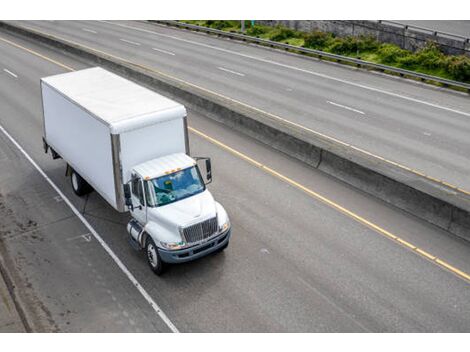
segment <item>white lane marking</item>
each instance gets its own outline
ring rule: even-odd
[[[77,239],[83,239],[87,242],[91,242],[91,233],[85,233],[87,234],[80,235],[73,237],[67,239],[67,241],[73,241]]]
[[[121,38],[119,40],[130,44],[140,46],[141,44],[137,42],[135,42]]]
[[[399,98],[421,104],[470,117],[470,113],[433,103],[392,92],[377,88],[372,87],[357,83],[334,77],[324,74],[304,69],[262,58],[245,54],[230,50],[206,44],[180,38],[170,35],[163,34],[156,32],[122,24],[105,21],[99,21],[101,22],[113,25],[131,29],[138,31],[150,33],[160,36],[169,38],[212,49],[255,60],[302,72],[339,82],[364,89]]]
[[[162,53],[164,53],[170,55],[175,56],[175,53],[161,49],[157,48],[153,48],[151,49]]]
[[[430,132],[426,132],[426,131],[422,133],[426,136],[431,136],[431,133]]]
[[[89,32],[90,33],[97,34],[97,32],[93,30],[86,28],[82,28],[82,31]]]
[[[365,114],[364,112],[347,106],[330,101],[327,101],[327,103],[328,103],[335,106],[352,111],[363,115]]]
[[[245,74],[230,70],[231,69],[227,69],[222,67],[216,67],[220,70],[233,74],[243,77],[245,76]]]
[[[178,333],[179,331],[157,304],[137,280],[129,270],[97,232],[58,187],[47,175],[15,139],[6,131],[2,125],[0,125],[0,130],[23,155],[50,185],[63,199],[65,201],[72,211],[87,228],[94,237],[126,276],[158,315],[165,323],[172,332]]]
[[[59,196],[54,196],[53,199],[57,202],[61,202],[64,200]]]
[[[10,71],[7,69],[3,69],[3,71],[12,76],[15,78],[18,78],[18,76],[14,73]]]

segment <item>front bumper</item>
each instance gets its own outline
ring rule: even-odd
[[[208,241],[198,245],[188,248],[180,250],[171,251],[158,248],[158,252],[162,261],[166,263],[181,263],[191,261],[200,258],[209,254],[217,250],[223,246],[229,241],[231,234],[231,228],[228,231]]]

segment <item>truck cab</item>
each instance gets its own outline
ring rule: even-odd
[[[167,263],[180,263],[193,260],[213,252],[225,249],[228,245],[230,237],[230,221],[225,210],[213,197],[206,186],[211,180],[210,158],[200,158],[194,159],[183,153],[175,153],[145,162],[133,168],[131,180],[125,185],[124,190],[126,202],[133,218],[128,225],[128,230],[133,246],[139,249],[144,249],[151,269],[159,275]],[[204,174],[200,173],[203,168]]]

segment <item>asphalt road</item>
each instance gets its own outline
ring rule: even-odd
[[[165,275],[157,277],[150,272],[142,254],[133,251],[128,244],[125,224],[128,219],[126,214],[118,214],[95,193],[85,200],[76,197],[64,175],[65,162],[52,159],[42,151],[42,123],[39,84],[39,77],[65,72],[64,68],[44,59],[48,57],[77,69],[87,67],[86,63],[0,32],[0,125],[6,129],[83,214],[111,249],[181,332],[241,331],[262,332],[323,332],[470,331],[470,283],[455,274],[355,220],[331,206],[289,184],[194,132],[190,136],[192,154],[210,156],[213,160],[214,181],[210,186],[211,192],[226,208],[231,218],[233,233],[231,244],[224,253],[207,257],[195,262],[171,267]],[[164,323],[103,249],[51,188],[4,135],[0,132],[0,252],[19,287],[19,292],[33,326],[42,331],[169,331]],[[465,272],[470,273],[470,244],[329,177],[189,109],[189,124],[193,128],[268,166],[308,188]],[[40,53],[42,57],[6,43],[1,37]]]
[[[398,20],[394,22],[410,25],[433,30],[465,37],[470,38],[470,20]]]
[[[137,22],[55,21],[36,21],[20,23],[139,63],[237,100],[338,139],[392,161],[470,191],[470,137],[470,101],[467,95],[447,91],[379,74],[370,73],[334,64],[321,62],[274,50],[239,43],[192,32]]]

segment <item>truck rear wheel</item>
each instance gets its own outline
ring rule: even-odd
[[[158,253],[158,251],[157,247],[151,237],[150,236],[147,238],[146,247],[146,253],[147,261],[152,271],[157,275],[161,275],[163,272],[165,268],[165,263],[161,261],[161,259]]]
[[[94,189],[74,170],[72,170],[71,177],[71,182],[73,190],[76,195],[81,196],[85,195],[91,192]]]

